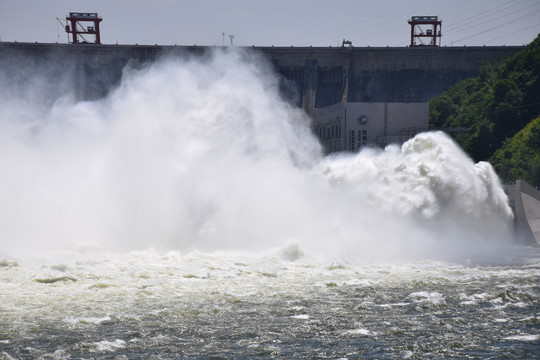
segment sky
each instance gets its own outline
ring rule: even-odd
[[[104,20],[100,23],[102,44],[217,45],[258,46],[340,46],[343,40],[351,41],[354,47],[373,46],[409,46],[411,26],[406,22],[413,16],[438,16],[442,21],[441,46],[470,46],[527,45],[540,33],[540,0],[534,0],[340,0],[228,0],[55,0],[0,0],[0,41],[12,42],[68,43],[68,38],[62,25],[69,12],[97,12]]]

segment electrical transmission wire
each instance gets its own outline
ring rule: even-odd
[[[452,44],[470,39],[508,25],[513,22],[517,23],[537,13],[537,8],[540,4],[540,1],[498,0],[458,1],[424,0],[410,3],[405,7],[394,8],[386,12],[374,12],[364,14],[361,21],[357,21],[309,35],[294,39],[293,44],[300,42],[308,42],[312,44],[319,44],[329,41],[333,42],[337,40],[339,46],[341,38],[354,42],[374,43],[378,38],[388,43],[388,39],[403,36],[403,25],[406,19],[400,19],[405,11],[419,14],[428,12],[441,18],[441,20],[452,18],[451,22],[445,22],[450,26],[443,26],[442,31],[445,41]],[[408,38],[392,46],[407,46],[409,40]],[[462,36],[457,40],[450,40],[449,35],[455,38]],[[474,34],[470,33],[472,29],[479,29]],[[521,32],[526,30],[513,31],[513,34]],[[527,26],[528,29],[535,26]],[[510,36],[504,33],[504,37]],[[525,14],[526,10],[531,12]],[[382,46],[391,44],[381,44]]]
[[[496,29],[500,28],[503,26],[516,22],[516,18],[506,22],[502,24],[498,24],[498,25],[485,30],[474,34],[464,38],[457,40],[453,41],[455,42],[459,42],[464,40],[469,39],[493,30]],[[530,13],[527,15],[522,17],[521,20],[527,18],[540,12],[540,10],[537,10],[537,11]]]
[[[515,11],[498,16],[494,18],[491,18],[485,21],[481,22],[477,22],[471,23],[471,25],[459,28],[459,30],[455,31],[450,30],[449,32],[448,28],[445,33],[448,35],[449,33],[452,34],[457,33],[473,28],[489,23],[502,18],[510,16],[523,11],[537,5],[540,5],[540,3],[538,4],[534,4],[531,6],[519,9]]]
[[[492,8],[486,11],[482,11],[481,13],[475,13],[475,14],[471,16],[455,22],[451,25],[447,27],[446,28],[445,32],[450,32],[455,29],[464,26],[474,23],[480,19],[491,16],[491,14],[490,13],[501,7],[509,4],[514,2],[514,0],[512,0],[500,5]],[[463,25],[458,25],[464,22],[467,24]],[[508,8],[507,6],[506,8],[500,10],[504,10]]]
[[[535,24],[530,26],[529,26],[520,30],[515,31],[511,33],[505,34],[504,36],[500,36],[496,38],[490,40],[484,42],[487,43],[497,40],[499,40],[506,37],[511,36],[518,33],[528,30],[532,28],[537,27],[540,33],[540,24]]]

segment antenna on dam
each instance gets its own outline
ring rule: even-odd
[[[412,16],[411,20],[408,20],[408,22],[411,26],[411,47],[416,46],[440,46],[442,21],[438,19],[438,16]]]
[[[71,43],[87,43],[91,42],[86,39],[85,35],[89,35],[94,37],[94,43],[101,44],[100,37],[100,33],[99,24],[102,20],[97,13],[70,12],[66,20],[70,22],[71,26],[67,24],[65,25],[65,29],[67,33],[72,35],[72,39]],[[93,23],[93,26],[89,25],[86,26],[82,24],[87,22]],[[69,35],[68,36],[68,42],[69,40]]]

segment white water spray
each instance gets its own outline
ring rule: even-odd
[[[216,53],[203,60],[163,60],[144,70],[126,73],[121,85],[106,98],[95,102],[76,102],[69,96],[57,99],[53,104],[28,98],[4,96],[0,113],[0,253],[8,254],[47,249],[73,248],[85,244],[108,250],[127,250],[153,247],[159,249],[262,250],[293,242],[314,253],[358,259],[393,259],[448,254],[448,250],[466,254],[476,246],[484,247],[508,236],[511,213],[497,178],[488,163],[475,164],[443,133],[428,133],[420,135],[400,147],[389,146],[385,151],[370,149],[359,153],[323,158],[317,141],[310,131],[308,117],[279,98],[277,79],[264,61],[234,51]]]

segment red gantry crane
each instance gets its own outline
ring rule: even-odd
[[[442,21],[438,19],[438,16],[412,16],[411,20],[408,20],[408,22],[411,26],[411,42],[410,46],[440,46]]]
[[[102,20],[97,13],[70,12],[68,17],[66,18],[66,22],[68,22],[72,25],[66,24],[65,29],[68,34],[72,34],[72,39],[71,43],[91,43],[86,39],[85,35],[89,35],[94,36],[94,43],[101,45],[99,24]],[[90,23],[94,25],[87,25],[84,23]]]

